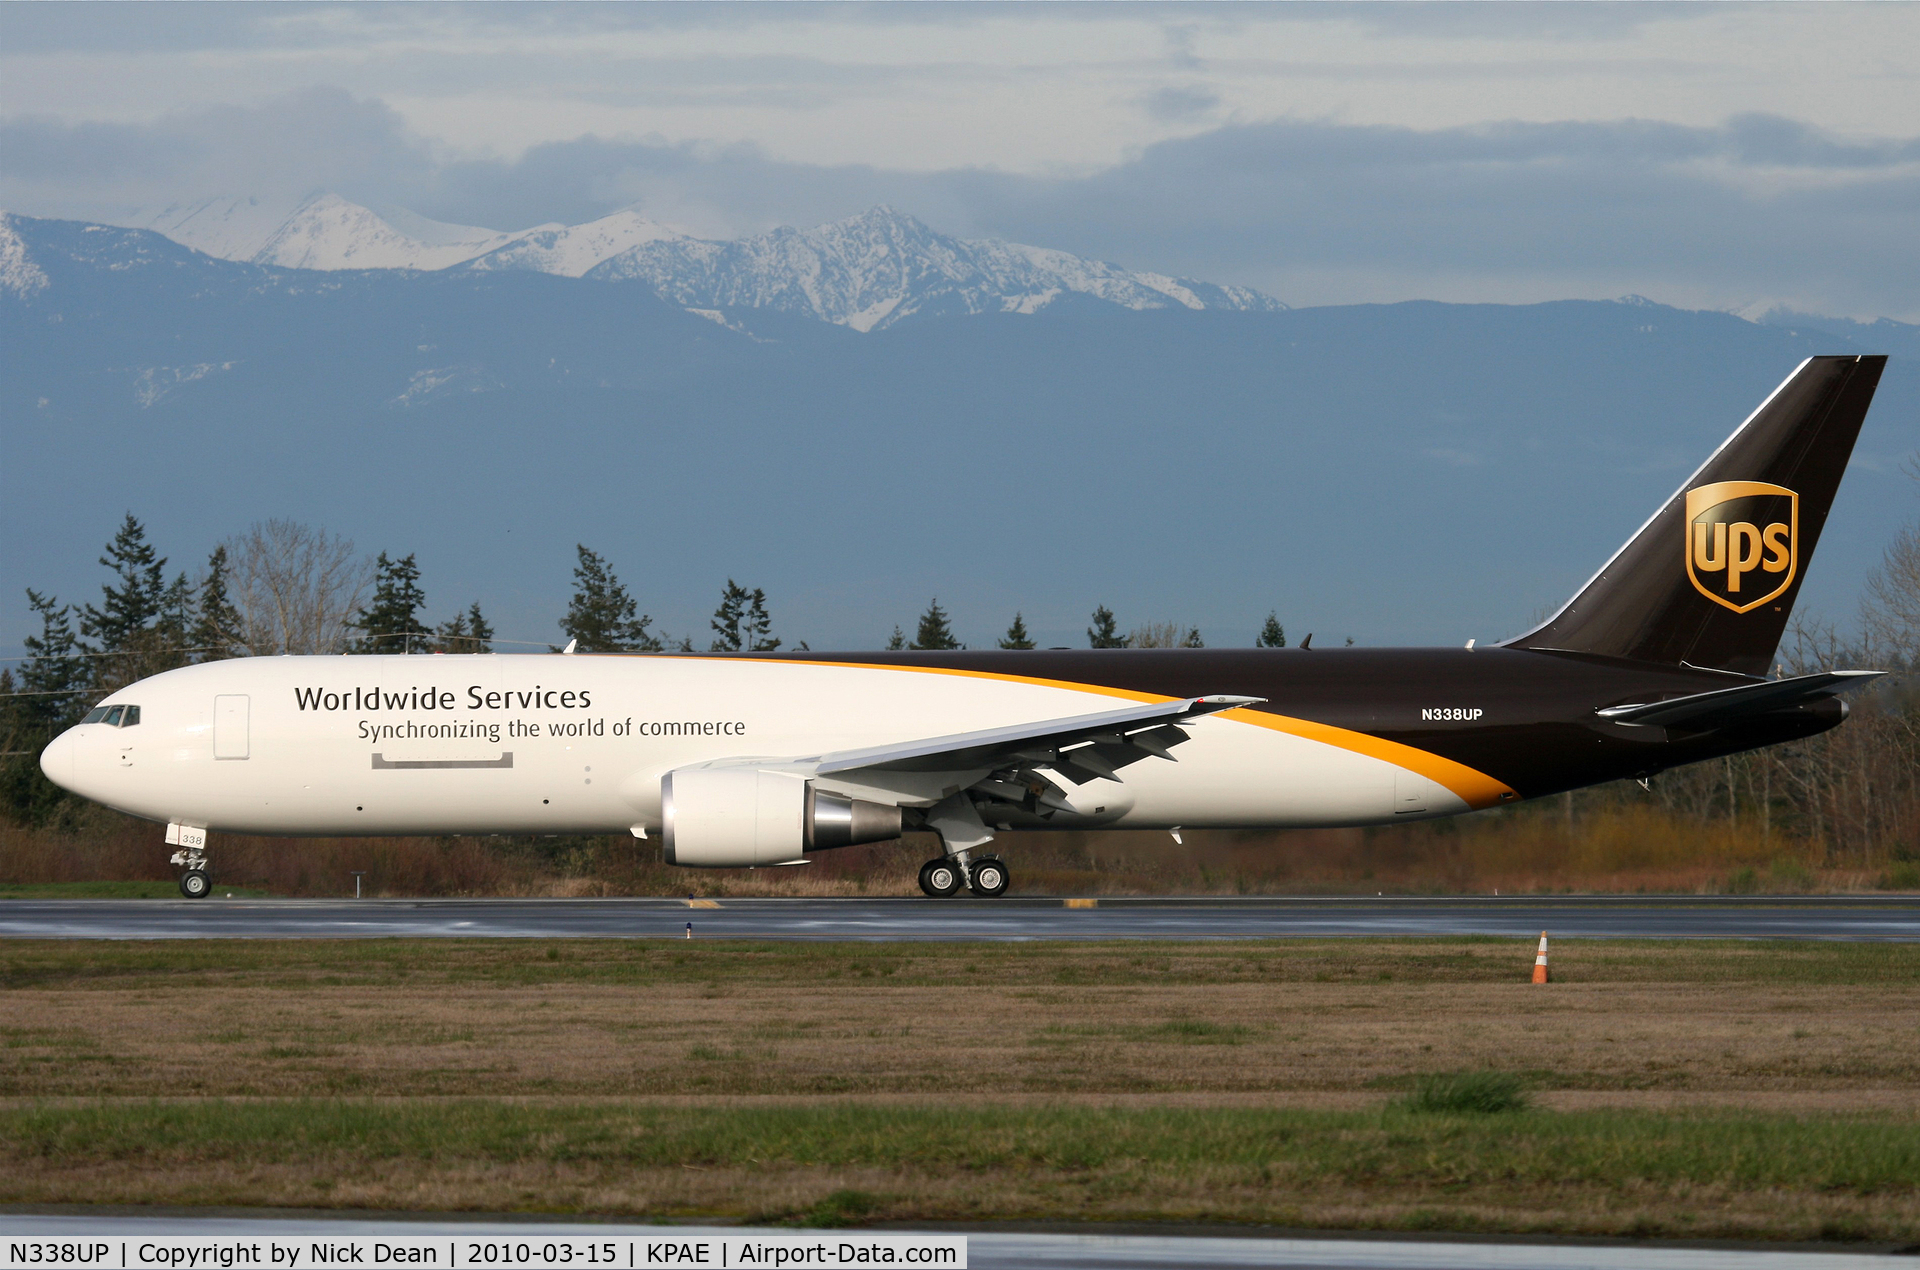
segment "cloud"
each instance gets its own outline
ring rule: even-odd
[[[0,151],[8,157],[0,178],[0,201],[17,210],[106,219],[133,208],[226,195],[253,195],[280,202],[319,189],[336,189],[350,197],[399,202],[428,195],[438,182],[435,146],[407,132],[396,113],[381,102],[356,98],[339,89],[322,87],[285,94],[255,107],[223,106],[171,113],[149,124],[94,122],[69,123],[46,116],[13,117],[0,123]]]
[[[1920,208],[1920,139],[1848,140],[1779,118],[1748,115],[1712,129],[1646,122],[1493,125],[1428,131],[1306,122],[1236,125],[1150,147],[1135,161],[1083,179],[1052,181],[965,176],[972,219],[979,227],[1125,263],[1263,287],[1293,302],[1408,298],[1533,299],[1639,291],[1669,302],[1717,306],[1764,294],[1794,294],[1816,311],[1913,317],[1917,301],[1899,279],[1920,276],[1920,238],[1910,232]]]
[[[1170,85],[1158,89],[1146,95],[1143,104],[1148,113],[1156,119],[1168,121],[1180,121],[1205,116],[1219,107],[1222,102],[1218,94],[1207,88]]]
[[[1259,287],[1296,304],[1415,298],[1515,301],[1639,292],[1680,305],[1731,307],[1764,296],[1810,311],[1916,319],[1920,302],[1903,280],[1920,275],[1920,138],[1841,136],[1790,118],[1748,114],[1709,128],[1654,121],[1507,123],[1432,129],[1290,120],[1231,124],[1145,147],[1132,159],[1086,175],[1027,175],[967,167],[928,172],[783,161],[754,146],[592,136],[535,145],[513,159],[453,155],[412,133],[388,106],[334,89],[311,89],[259,105],[172,114],[150,124],[63,123],[41,118],[0,124],[0,202],[31,214],[110,217],[108,205],[240,194],[288,195],[326,187],[363,203],[404,206],[438,219],[510,229],[554,220],[577,223],[628,205],[708,236],[735,236],[782,224],[815,224],[891,202],[947,232],[1038,243],[1125,265]],[[1203,93],[1165,98],[1161,109],[1209,110]]]

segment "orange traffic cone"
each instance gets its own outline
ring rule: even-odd
[[[1541,935],[1531,981],[1535,984],[1544,984],[1549,982],[1548,949],[1547,932],[1543,931]]]

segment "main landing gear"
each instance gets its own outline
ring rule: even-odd
[[[969,860],[962,854],[928,860],[919,871],[919,884],[924,893],[933,898],[946,898],[954,895],[966,885],[979,898],[995,898],[1005,893],[1010,883],[1010,874],[1005,863],[996,856],[983,856]]]

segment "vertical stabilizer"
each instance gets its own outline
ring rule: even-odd
[[[1802,363],[1565,607],[1538,629],[1507,643],[1512,647],[1563,650],[1761,675],[1767,673],[1882,371],[1885,356],[1820,356]]]

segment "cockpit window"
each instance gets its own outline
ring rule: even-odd
[[[110,726],[120,727],[125,707],[121,706],[112,706],[107,712],[105,716],[101,721]]]
[[[121,727],[130,727],[138,725],[141,720],[141,708],[137,705],[127,705],[121,723]]]
[[[108,712],[108,707],[101,706],[93,708],[82,720],[83,725],[101,722]]]

